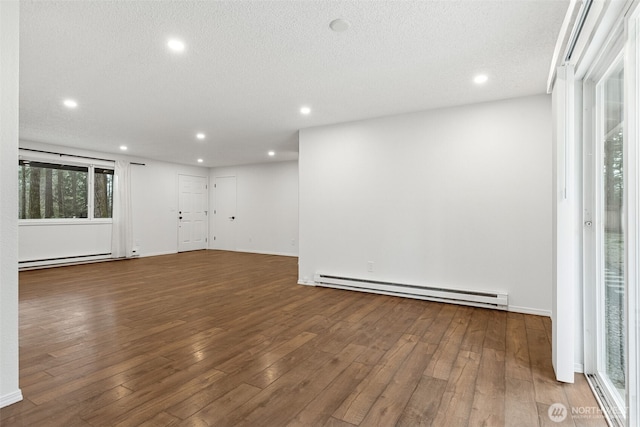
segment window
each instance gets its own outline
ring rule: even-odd
[[[114,171],[110,169],[94,168],[94,218],[112,218],[113,206],[113,181]]]
[[[19,218],[27,220],[44,219],[104,219],[112,217],[113,205],[113,169],[84,165],[61,164],[21,159],[19,163]]]

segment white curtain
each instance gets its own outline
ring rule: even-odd
[[[127,162],[118,160],[115,164],[113,191],[113,208],[112,231],[112,248],[111,250],[113,258],[128,258],[132,256],[133,239],[132,233],[131,194],[131,165]]]

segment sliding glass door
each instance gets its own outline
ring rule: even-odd
[[[611,401],[621,411],[625,409],[626,393],[626,347],[625,270],[624,165],[624,72],[622,59],[618,59],[596,85],[596,107],[598,120],[596,144],[598,164],[596,168],[598,217],[596,233],[598,269],[596,278],[598,335],[598,375]]]
[[[585,111],[593,111],[591,115],[585,115],[585,246],[585,371],[612,425],[627,425],[629,380],[628,317],[628,251],[629,237],[627,216],[628,206],[627,169],[629,165],[627,144],[628,124],[625,120],[627,104],[625,97],[625,64],[622,46],[605,52],[585,85]]]
[[[640,277],[640,0],[634,0],[609,30],[604,42],[589,64],[583,79],[582,102],[583,197],[584,335],[584,370],[603,410],[612,426],[640,426],[640,346],[639,281]]]

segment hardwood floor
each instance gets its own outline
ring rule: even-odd
[[[597,406],[583,375],[572,385],[554,382],[551,361],[549,318],[393,297],[296,285],[297,258],[213,251],[200,251],[174,255],[24,272],[20,273],[20,383],[25,400],[0,411],[1,426],[289,426],[316,425],[345,426],[419,426],[605,426],[603,418],[571,416],[571,408],[592,408]],[[563,423],[552,422],[546,412],[553,403],[563,403],[570,413]]]

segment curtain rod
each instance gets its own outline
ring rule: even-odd
[[[105,161],[110,162],[115,162],[115,160],[109,159],[100,158],[84,156],[79,155],[67,154],[52,152],[43,150],[39,150],[26,148],[20,148],[20,150],[29,151],[33,152],[49,154],[63,156],[78,158],[93,160]],[[130,164],[145,166],[147,165],[143,163],[130,162]]]

